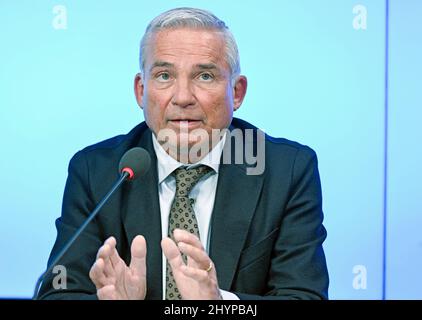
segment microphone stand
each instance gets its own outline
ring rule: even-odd
[[[87,226],[94,218],[98,213],[103,206],[108,200],[111,196],[130,175],[125,169],[121,174],[119,180],[115,183],[111,189],[96,207],[89,216],[86,221],[82,224],[74,235],[57,255],[45,272],[41,274],[36,283],[32,299],[37,301],[40,287],[45,276],[50,272],[63,256],[79,236],[83,232]]]

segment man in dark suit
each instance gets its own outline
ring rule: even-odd
[[[206,10],[179,8],[163,13],[150,23],[141,43],[140,65],[142,70],[135,78],[135,92],[139,106],[143,109],[145,120],[126,135],[118,136],[86,148],[76,154],[69,163],[69,174],[64,195],[62,215],[56,222],[58,236],[50,257],[50,261],[65,244],[118,177],[117,167],[121,156],[128,150],[137,146],[145,148],[151,156],[152,166],[144,177],[124,184],[70,249],[60,262],[67,270],[66,290],[54,288],[52,274],[44,282],[38,297],[49,299],[204,299],[327,299],[328,275],[322,244],[326,236],[323,221],[321,189],[316,154],[312,149],[291,141],[264,136],[251,124],[233,117],[232,113],[239,108],[246,93],[247,79],[241,75],[236,43],[224,23]],[[249,151],[264,170],[251,173]],[[223,160],[228,153],[228,162]]]

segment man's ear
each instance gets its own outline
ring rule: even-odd
[[[233,87],[233,93],[234,111],[235,111],[240,108],[241,105],[246,94],[247,88],[247,77],[242,75],[237,78]]]
[[[134,80],[134,90],[136,99],[139,106],[142,110],[143,106],[142,104],[143,100],[144,86],[142,75],[139,73],[137,73]]]

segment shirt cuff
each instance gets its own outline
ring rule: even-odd
[[[220,293],[223,300],[240,300],[238,296],[233,293],[226,291],[220,289]]]

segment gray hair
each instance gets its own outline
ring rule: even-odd
[[[240,74],[240,62],[237,44],[232,33],[229,30],[225,23],[210,12],[205,10],[195,8],[181,7],[167,11],[154,18],[147,27],[140,44],[139,64],[140,66],[141,74],[144,75],[145,60],[146,52],[146,44],[153,34],[164,29],[190,28],[199,29],[207,29],[219,31],[223,34],[225,41],[226,60],[231,70],[231,74],[232,86],[236,79]]]

